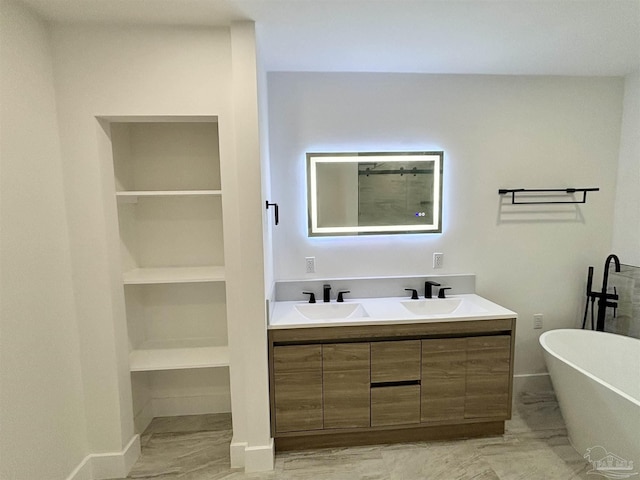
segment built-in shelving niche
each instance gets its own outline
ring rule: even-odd
[[[222,196],[217,120],[213,117],[196,121],[171,117],[164,120],[155,116],[153,121],[127,120],[111,123],[111,130],[124,288],[130,349],[130,365],[136,430],[142,433],[153,417],[230,411],[224,256]]]

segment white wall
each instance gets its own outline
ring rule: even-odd
[[[625,80],[624,104],[616,194],[614,233],[613,238],[613,251],[618,254],[623,263],[640,267],[640,71],[627,76]]]
[[[272,195],[270,178],[271,178],[269,151],[269,134],[268,95],[268,74],[262,62],[263,56],[260,51],[261,41],[261,31],[258,24],[255,31],[256,41],[257,79],[259,109],[260,151],[262,178],[261,187],[263,206],[267,200],[271,203],[275,201]],[[271,298],[274,281],[273,254],[273,228],[275,228],[275,214],[272,206],[269,210],[265,209],[262,223],[263,227],[263,243],[265,286],[265,298]]]
[[[519,313],[516,374],[544,372],[545,366],[536,340],[540,331],[532,329],[534,313],[544,313],[545,329],[576,325],[581,319],[587,268],[590,264],[600,267],[611,246],[616,174],[622,107],[623,81],[610,78],[586,78],[383,74],[269,73],[271,189],[281,208],[281,225],[274,229],[274,260],[276,280],[364,276],[433,274],[432,252],[444,252],[444,268],[436,273],[476,273],[478,293]],[[443,234],[427,235],[325,238],[309,239],[306,234],[305,151],[382,151],[387,150],[444,150]],[[556,208],[536,208],[500,206],[499,188],[546,188],[567,187],[601,187],[589,195],[586,205],[568,207],[569,213],[559,213]],[[316,256],[316,275],[304,274],[305,256]]]
[[[69,239],[67,227],[49,36],[45,25],[21,5],[2,0],[0,6],[1,78],[1,172],[0,195],[2,210],[0,231],[1,247],[0,285],[2,297],[0,335],[0,477],[4,480],[65,479],[87,454],[87,441],[77,322],[74,301]]]

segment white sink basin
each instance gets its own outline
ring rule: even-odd
[[[320,320],[339,319],[352,318],[367,317],[369,316],[360,303],[321,303],[319,304],[301,304],[295,305],[295,309],[302,315],[307,318],[313,320]]]
[[[438,299],[416,300],[402,301],[401,304],[410,312],[416,315],[440,315],[453,313],[461,304],[461,299],[457,298],[451,298],[447,299]]]

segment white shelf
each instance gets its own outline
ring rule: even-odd
[[[225,280],[225,270],[223,266],[205,266],[201,267],[168,267],[146,268],[140,268],[128,271],[123,273],[123,281],[125,285],[138,284],[154,284],[177,283],[216,282],[220,282]]]
[[[222,195],[222,190],[141,190],[139,191],[116,191],[116,197],[124,199],[134,199],[140,197],[161,197],[184,196],[218,196]]]
[[[218,346],[204,345],[208,339],[195,339],[193,340],[155,341],[147,342],[139,348],[130,352],[129,359],[131,372],[157,371],[168,370],[229,367],[229,351],[228,346]]]

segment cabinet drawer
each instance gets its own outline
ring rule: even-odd
[[[371,342],[371,383],[392,382],[420,380],[420,374],[421,350],[420,340],[410,340],[406,341],[397,341]]]
[[[400,425],[415,424],[420,422],[420,385],[404,385],[402,386],[390,386],[371,388],[371,426],[379,426]]]

